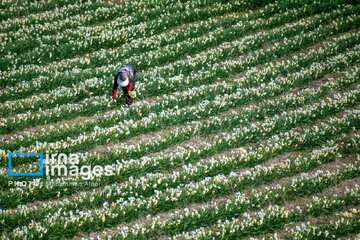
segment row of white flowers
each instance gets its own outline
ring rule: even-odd
[[[106,68],[103,64],[100,68],[88,68],[81,71],[82,77],[84,74],[90,78],[99,77],[103,79],[96,91],[92,90],[96,95],[103,94],[105,90],[104,79],[111,79],[117,64],[115,64],[125,57],[124,61],[133,63],[140,69],[146,69],[162,63],[166,63],[172,59],[177,59],[187,53],[192,49],[197,52],[207,49],[225,41],[234,40],[250,31],[268,26],[272,28],[292,20],[296,19],[304,14],[302,8],[291,11],[266,19],[249,20],[250,16],[253,17],[257,14],[248,15],[246,19],[238,17],[234,24],[224,30],[221,26],[215,30],[210,32],[200,32],[204,34],[196,38],[188,36],[198,36],[190,31],[185,35],[180,38],[184,42],[173,41],[171,37],[172,44],[164,46],[164,39],[151,44],[155,49],[150,51],[142,51],[139,55],[131,57],[128,51],[124,51],[124,49],[108,52],[101,59],[97,58],[87,58],[89,62],[97,62],[104,63],[104,57],[106,57]],[[49,83],[54,86],[67,86],[71,88],[77,88],[76,83],[81,79],[78,65],[68,64],[73,70],[58,74],[54,77],[53,71],[48,76],[35,79],[30,82],[25,80],[22,84],[14,85],[6,88],[0,92],[0,98],[9,100],[33,93],[40,92],[51,89]],[[207,66],[214,61],[220,61],[213,54],[219,53],[218,57],[224,58],[223,53],[235,48],[227,42],[223,44],[214,53],[212,50],[212,55],[208,56],[206,52],[196,56],[195,59],[201,59],[202,66]],[[255,40],[262,37],[264,42],[272,39],[266,39],[262,36],[250,36],[250,39],[244,38],[240,43],[247,42],[247,45],[254,45],[255,42],[257,47],[261,42]],[[212,20],[206,24],[206,28],[218,25],[217,21]],[[348,5],[342,13],[344,14],[353,8]],[[265,36],[271,36],[276,37],[271,33],[266,33]],[[137,46],[132,46],[131,51],[133,53]],[[236,20],[230,15],[231,22]],[[336,17],[338,13],[335,12],[332,17]],[[191,63],[186,66],[191,66],[195,63]],[[274,11],[280,11],[276,7]],[[233,43],[239,46],[239,42]],[[161,44],[161,48],[155,47]],[[155,67],[153,71],[159,71]],[[204,57],[211,58],[204,60]],[[226,22],[230,19],[225,18]]]
[[[322,116],[325,116],[340,111],[349,104],[352,105],[356,99],[350,96],[360,90],[355,90],[343,97],[338,95],[334,100],[323,101],[305,109],[304,108],[289,112],[273,118],[268,118],[265,122],[255,125],[248,126],[233,129],[232,134],[223,134],[211,144],[207,143],[203,144],[197,148],[186,151],[179,151],[162,156],[153,157],[151,158],[145,157],[136,160],[132,159],[128,161],[115,161],[120,165],[116,170],[116,174],[111,181],[115,181],[119,178],[123,179],[123,177],[136,175],[142,172],[151,172],[157,169],[171,168],[172,166],[198,159],[207,155],[211,154],[252,141],[259,140],[272,135],[278,132],[280,127],[284,130],[295,126],[306,119],[311,122]],[[234,115],[222,119],[214,118],[202,124],[198,123],[192,128],[188,128],[181,131],[175,131],[171,137],[178,138],[182,135],[186,136],[191,135],[191,132],[198,132],[217,126],[225,126],[232,123],[236,120],[240,122],[246,121],[240,116]],[[3,195],[4,204],[12,202],[4,200],[8,198],[12,199],[15,195],[17,200],[28,199],[30,195],[42,198],[47,196],[42,196],[37,193],[40,190],[45,189],[49,196],[53,196],[54,191],[50,191],[51,186],[47,186],[42,183],[39,186],[27,188],[22,188],[19,190],[13,189],[9,192],[4,192]],[[356,125],[358,111],[351,111],[347,116],[346,120],[350,121],[347,127]],[[116,158],[120,155],[115,154],[115,157],[110,155],[110,159],[103,158],[88,160],[94,163],[96,162],[100,164],[106,162],[114,163]],[[149,148],[152,143],[154,150],[159,147],[158,141],[144,145]],[[135,150],[140,151],[142,146],[139,145]],[[337,125],[336,131],[342,128]],[[135,151],[132,149],[124,149],[128,151]],[[124,156],[124,150],[119,154]],[[112,154],[116,153],[116,149]],[[59,181],[54,179],[51,181]]]
[[[147,237],[161,235],[174,235],[185,230],[194,229],[200,225],[205,226],[214,223],[221,218],[225,218],[230,219],[234,216],[238,216],[248,210],[256,210],[274,202],[282,202],[296,198],[300,194],[312,195],[336,183],[352,177],[351,174],[359,169],[359,162],[344,166],[334,172],[326,172],[319,170],[311,176],[307,173],[302,173],[300,177],[294,178],[289,182],[269,188],[266,187],[264,191],[258,191],[254,190],[249,196],[237,192],[234,197],[222,203],[211,203],[204,206],[198,210],[189,210],[185,208],[185,212],[182,214],[176,212],[171,213],[169,217],[165,220],[153,217],[150,224],[137,224],[130,226],[117,227],[116,234],[107,235],[106,239],[124,239],[128,237]]]
[[[103,128],[97,127],[88,135],[81,135],[77,138],[68,140],[66,139],[55,142],[44,143],[38,142],[34,146],[20,148],[19,150],[25,152],[36,152],[40,151],[44,152],[49,149],[61,152],[65,151],[70,152],[89,149],[96,144],[104,144],[117,139],[125,139],[135,134],[139,134],[148,131],[147,129],[155,129],[160,126],[177,124],[206,117],[215,115],[228,109],[257,99],[265,99],[281,93],[296,86],[303,84],[307,81],[313,81],[323,76],[327,73],[330,73],[339,67],[344,66],[343,62],[350,64],[360,57],[360,45],[357,45],[354,50],[334,57],[322,63],[313,63],[310,67],[299,72],[292,73],[286,77],[277,78],[266,85],[262,84],[258,87],[248,88],[234,88],[232,93],[223,95],[222,97],[216,96],[213,101],[206,100],[201,102],[195,106],[185,108],[164,110],[157,114],[154,113],[138,121],[125,121],[108,128]],[[358,70],[351,77],[354,81],[358,80]],[[246,110],[243,112],[248,112],[244,119],[248,119],[252,111]],[[4,149],[2,158],[6,160],[6,153]],[[331,88],[330,84],[326,84],[325,89]],[[230,84],[226,87],[232,89],[234,85]],[[168,138],[165,135],[164,139]]]
[[[244,14],[231,13],[226,15],[211,17],[203,21],[187,24],[185,29],[171,29],[170,31],[155,35],[148,38],[141,38],[122,45],[120,49],[103,49],[91,53],[79,58],[65,59],[61,61],[52,63],[51,66],[45,66],[32,64],[30,65],[24,65],[20,68],[9,72],[3,72],[1,76],[12,79],[11,82],[15,79],[23,80],[23,77],[43,75],[41,76],[54,76],[54,70],[58,76],[58,72],[62,72],[66,71],[72,73],[72,69],[82,69],[98,67],[104,65],[104,63],[116,63],[120,60],[135,54],[142,54],[147,51],[158,49],[169,44],[173,44],[187,39],[191,39],[202,35],[217,28],[227,28],[240,21],[246,23],[257,18],[270,17],[287,9],[291,9],[292,7],[296,7],[300,4],[300,8],[305,16],[312,12],[307,8],[301,8],[301,5],[305,4],[308,0],[297,1],[297,0],[282,2],[277,2],[268,5],[253,12],[249,11]],[[319,7],[316,2],[310,5],[312,9]]]
[[[347,188],[344,195],[331,196],[325,197],[313,197],[313,200],[301,206],[298,206],[294,209],[288,209],[276,205],[268,207],[266,210],[261,210],[252,217],[248,214],[244,214],[243,219],[238,219],[221,221],[216,225],[216,229],[208,229],[200,228],[194,231],[175,236],[173,239],[209,239],[219,237],[239,237],[250,236],[255,233],[259,234],[264,232],[264,229],[282,228],[283,224],[295,221],[295,220],[304,219],[309,216],[316,216],[320,213],[327,214],[330,212],[336,212],[340,209],[351,206],[351,204],[359,205],[360,193],[360,187],[356,185],[349,189]]]
[[[44,0],[24,1],[8,1],[6,0],[1,2],[1,7],[0,14],[2,22],[4,22],[9,21],[6,19],[12,19],[23,15],[27,15],[31,13],[35,13],[44,11],[52,9],[56,9],[57,8],[55,7],[68,5],[77,2],[74,0],[57,0],[59,1],[52,0],[42,1]]]
[[[59,87],[49,92],[38,95],[32,95],[31,97],[13,101],[4,102],[2,108],[0,108],[0,113],[3,117],[23,112],[28,110],[35,111],[44,106],[55,106],[59,104],[63,105],[76,99],[77,101],[81,98],[87,97],[93,95],[101,95],[105,92],[109,85],[109,80],[110,76],[105,75],[102,79],[96,81],[92,78],[78,83],[73,83],[71,87]],[[206,42],[206,38],[210,39],[209,41],[218,42],[216,35],[223,36],[223,30],[216,30],[213,35],[207,35],[201,39],[195,39],[188,42],[183,42],[180,44],[166,46],[161,51],[160,55],[158,51],[152,52],[147,52],[146,54],[128,59],[128,62],[134,62],[137,67],[147,62],[151,65],[156,63],[158,59],[164,59],[164,56],[168,57],[166,58],[179,56],[187,48],[192,48],[194,44]],[[252,38],[246,37],[240,41],[232,42],[231,46],[227,43],[225,48],[219,47],[217,51],[219,55],[214,54],[202,61],[202,68],[208,67],[216,61],[217,62],[227,57],[230,54],[224,54],[230,49],[238,49],[240,45],[243,47],[242,51],[236,51],[237,56],[242,52],[248,51],[253,45],[252,41],[256,42],[257,46],[261,43],[260,36],[256,36]],[[30,84],[28,89],[21,88],[22,84],[18,87],[13,87],[13,93],[9,92],[7,88],[2,91],[7,95],[13,94],[18,95],[25,90],[25,92],[33,92],[35,87],[30,87]],[[251,28],[255,29],[266,26],[265,20],[262,20],[257,23],[252,21],[248,23],[250,27],[237,28],[236,24],[237,31],[242,32],[242,29]],[[262,41],[270,41],[268,35],[275,37],[277,29],[274,29],[271,34],[267,33],[262,36],[261,35]],[[296,17],[296,15],[291,11],[287,11],[288,16]],[[267,19],[266,22],[272,23],[271,26],[277,21],[271,19]],[[287,19],[284,15],[279,19]],[[314,18],[310,21],[314,24]],[[199,70],[199,65],[195,67]],[[301,8],[296,10],[300,12]],[[45,86],[49,86],[47,82]]]
[[[35,133],[25,133],[21,135],[15,134],[7,144],[2,145],[2,149],[18,149],[22,146],[25,147],[36,141],[41,141],[41,139],[47,139],[48,141],[54,138],[65,138],[72,135],[82,133],[87,129],[91,129],[91,126],[107,126],[129,118],[133,118],[145,117],[150,112],[156,113],[161,109],[165,109],[177,106],[181,107],[190,103],[194,104],[203,99],[209,99],[210,96],[214,96],[217,92],[222,94],[227,93],[230,88],[228,83],[215,82],[214,84],[208,85],[201,85],[195,91],[192,89],[185,91],[179,91],[169,95],[161,96],[161,99],[157,98],[156,101],[151,103],[146,101],[135,102],[136,108],[127,109],[123,109],[106,113],[98,116],[96,120],[89,120],[83,121],[77,124],[69,125],[65,124],[53,126],[49,129],[42,129]],[[356,33],[349,33],[333,39],[334,43],[326,43],[323,47],[293,56],[290,60],[284,61],[278,61],[274,63],[267,63],[264,67],[260,69],[256,67],[251,68],[243,77],[234,80],[234,85],[238,88],[254,87],[275,78],[284,71],[290,68],[292,70],[298,70],[306,65],[300,63],[316,61],[336,54],[350,46],[359,39],[360,34]],[[358,71],[357,69],[352,69],[355,75]]]
[[[111,2],[105,2],[101,0],[95,0],[91,1],[84,1],[80,2],[76,1],[72,4],[64,5],[48,11],[30,14],[20,18],[11,18],[1,22],[0,31],[2,37],[6,36],[5,42],[1,43],[9,43],[12,41],[22,39],[24,40],[32,36],[40,37],[44,35],[52,35],[60,31],[85,25],[91,23],[97,23],[115,18],[119,15],[135,15],[139,9],[146,10],[152,9],[156,6],[150,1],[125,1],[122,6],[120,6]],[[170,6],[176,1],[172,0],[167,0],[165,1],[158,1],[157,8],[166,6]],[[28,34],[25,37],[24,34]]]
[[[151,95],[153,91],[159,93],[166,91],[172,91],[177,89],[182,84],[184,89],[189,86],[199,85],[199,83],[211,83],[218,79],[225,71],[228,75],[234,72],[240,72],[262,63],[264,58],[273,59],[279,54],[279,48],[282,49],[281,54],[285,54],[293,49],[297,49],[303,45],[309,45],[308,41],[315,42],[317,37],[321,39],[330,34],[334,34],[334,31],[341,31],[339,24],[345,27],[349,26],[350,22],[353,22],[353,18],[348,17],[339,21],[330,26],[318,29],[307,34],[299,36],[291,40],[285,39],[283,43],[277,44],[269,49],[256,51],[252,54],[246,57],[242,57],[236,60],[230,61],[226,61],[222,67],[215,64],[214,69],[204,71],[200,71],[192,76],[185,77],[182,82],[178,76],[166,80],[162,78],[145,79],[137,85],[137,92],[142,96],[147,90]],[[25,128],[26,126],[48,122],[59,121],[60,119],[69,118],[76,116],[84,112],[91,113],[95,111],[94,105],[96,108],[96,112],[101,111],[109,107],[114,106],[108,96],[87,98],[80,104],[69,104],[57,107],[54,109],[46,110],[41,113],[31,114],[30,112],[18,115],[10,118],[2,119],[0,125],[4,132],[13,131],[17,128]]]
[[[77,14],[81,11],[87,12],[86,14],[90,13],[95,14],[97,8],[103,5],[101,0],[94,1],[89,1],[66,5],[62,7],[47,11],[38,13],[30,14],[26,16],[19,18],[12,18],[2,22],[0,28],[0,38],[5,39],[1,43],[3,48],[7,44],[19,39],[25,40],[31,36],[40,36],[46,34],[52,33],[56,33],[56,30],[60,30],[64,29],[63,26],[67,26],[70,27],[69,23],[74,24],[72,27],[76,27],[80,23],[81,19],[85,20],[85,14],[82,18]],[[93,12],[88,10],[93,9]]]
[[[336,212],[331,221],[326,223],[316,224],[310,222],[302,223],[294,228],[296,229],[286,230],[284,236],[287,239],[293,240],[321,238],[322,239],[333,239],[343,237],[354,232],[357,232],[359,228],[360,211],[354,207],[352,207],[347,210],[342,212]],[[280,239],[276,234],[267,238],[271,240]]]
[[[90,193],[82,192],[76,197],[69,200],[63,200],[59,202],[50,202],[38,207],[31,207],[23,206],[19,207],[15,210],[3,210],[1,218],[10,225],[15,219],[20,224],[18,219],[22,219],[26,222],[35,217],[39,217],[40,213],[44,215],[51,212],[55,212],[60,208],[64,211],[75,209],[79,210],[85,207],[90,207],[101,206],[104,201],[112,201],[120,197],[126,200],[130,197],[148,197],[147,192],[153,195],[157,190],[162,190],[195,180],[197,176],[205,176],[216,175],[217,169],[219,168],[218,172],[224,172],[231,171],[243,166],[253,166],[263,161],[265,161],[275,153],[272,150],[273,145],[278,143],[270,142],[264,147],[260,147],[254,151],[247,153],[243,153],[239,156],[236,152],[231,156],[207,160],[199,162],[194,166],[190,164],[186,166],[184,165],[182,170],[176,171],[169,175],[159,174],[148,174],[147,176],[125,184],[117,186],[115,185],[107,187],[99,192],[94,192]],[[308,164],[302,160],[310,158],[312,163],[318,161],[317,164],[324,162],[333,161],[337,155],[337,152],[341,152],[344,145],[330,141],[318,150],[313,150],[310,154],[306,154],[291,161],[304,167]],[[311,181],[324,187],[334,183],[336,178],[345,179],[349,176],[353,177],[353,175],[343,169],[331,175],[326,175],[322,172],[314,177],[311,177]],[[303,174],[300,179],[294,179],[287,190],[289,194],[294,194],[301,189],[314,189],[309,187],[309,180],[305,181]],[[354,150],[359,144],[359,135],[352,137],[346,136],[348,150],[351,146]],[[294,140],[285,140],[288,142],[293,142]],[[285,145],[281,148],[290,148]],[[253,207],[257,207],[253,201]],[[354,172],[353,167],[350,172]],[[291,162],[284,161],[288,164]],[[132,195],[137,192],[138,194]]]
[[[24,237],[28,235],[35,237],[40,234],[44,234],[44,230],[48,230],[48,235],[55,234],[52,229],[57,229],[56,234],[63,233],[67,233],[71,236],[81,229],[92,229],[112,225],[125,220],[130,220],[135,218],[140,215],[144,215],[150,211],[154,213],[174,208],[180,204],[184,204],[194,202],[201,202],[212,197],[229,194],[233,191],[237,191],[255,183],[267,182],[275,177],[281,178],[285,176],[290,176],[296,173],[306,171],[329,161],[320,153],[300,160],[298,159],[268,166],[259,166],[252,170],[238,173],[233,172],[227,176],[222,175],[218,175],[212,178],[208,177],[199,182],[194,182],[174,188],[168,188],[164,191],[155,191],[155,195],[149,198],[129,198],[129,200],[125,200],[121,198],[114,202],[110,203],[105,202],[102,208],[89,211],[64,211],[60,208],[57,212],[50,214],[38,222],[32,221],[29,225],[18,228],[13,231],[14,235]],[[350,170],[352,174],[359,171],[359,160],[353,164],[347,166]],[[312,205],[309,205],[309,210],[312,210]],[[296,184],[296,181],[291,182]],[[341,201],[342,205],[345,202]]]
[[[214,15],[223,14],[235,10],[243,9],[247,2],[239,4],[237,0],[232,0],[228,3],[218,3],[208,0],[198,0],[182,3],[177,3],[165,6],[154,10],[157,14],[155,19],[149,19],[149,21],[139,22],[135,18],[130,15],[121,16],[108,23],[96,26],[82,27],[75,29],[69,29],[55,35],[41,37],[41,45],[23,54],[17,55],[7,56],[3,59],[2,66],[3,70],[10,70],[12,66],[19,66],[24,64],[37,63],[44,63],[60,59],[67,58],[98,49],[117,46],[135,39],[141,38],[153,35],[164,31],[168,28],[186,22],[190,22],[196,20],[202,20]],[[152,11],[144,9],[144,16],[151,15],[146,11]],[[5,62],[11,61],[6,66]]]

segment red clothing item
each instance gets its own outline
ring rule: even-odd
[[[117,90],[118,89],[113,89],[112,94],[113,98],[115,99],[116,98]]]
[[[112,94],[112,95],[115,100],[117,93],[117,89],[113,89]],[[127,87],[130,92],[132,89],[133,83],[131,83],[133,82],[129,83],[128,87]]]
[[[132,90],[133,82],[130,82],[128,86],[128,90],[131,91]]]

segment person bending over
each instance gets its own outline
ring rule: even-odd
[[[115,75],[113,87],[112,95],[115,100],[116,97],[118,85],[119,86],[123,87],[122,88],[123,93],[126,99],[126,103],[127,105],[131,105],[133,100],[132,94],[135,86],[136,78],[136,69],[133,65],[127,64],[121,66],[118,70]]]

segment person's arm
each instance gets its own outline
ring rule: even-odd
[[[131,75],[131,78],[129,75],[130,82],[128,86],[128,90],[131,91],[133,91],[135,87],[136,79],[136,71],[135,67],[133,67],[133,71]]]
[[[134,85],[133,86],[133,82],[131,82],[127,85],[129,86],[123,87],[122,88],[124,95],[128,95],[129,93],[129,91],[131,91]]]
[[[133,86],[133,82],[130,82],[128,86],[128,91],[131,91]]]
[[[115,99],[116,97],[118,85],[117,80],[118,76],[118,72],[115,76],[114,81],[112,93],[113,98]]]

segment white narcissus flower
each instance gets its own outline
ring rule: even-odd
[[[13,90],[11,91],[11,89],[6,89],[7,90],[3,92],[5,93],[17,91],[15,92],[20,92],[24,89],[12,89]],[[54,81],[54,79],[44,79],[41,81],[47,84],[50,82],[48,81]],[[29,87],[33,88],[35,86],[35,82],[33,85],[34,86],[32,86],[28,84]],[[101,83],[101,85],[107,86],[106,82],[105,84]],[[159,81],[161,82],[164,80],[162,79]],[[107,74],[110,74],[110,72],[107,72]],[[73,89],[76,89],[75,85]],[[108,77],[103,78],[105,79]],[[14,105],[17,106],[19,105]],[[262,25],[261,23],[260,25]]]
[[[192,201],[198,196],[231,186],[232,182],[245,182],[249,180],[255,181],[272,174],[276,170],[286,172],[291,170],[290,166],[300,167],[304,164],[321,164],[320,159],[336,153],[338,147],[327,147],[319,151],[315,151],[307,158],[266,166],[259,166],[250,171],[237,172],[226,175],[206,175],[219,168],[247,162],[255,157],[264,158],[264,152],[254,153],[250,151],[239,158],[233,157],[222,157],[201,162],[203,164],[189,164],[182,169],[170,174],[161,174],[147,175],[146,179],[133,183],[126,183],[116,186],[117,190],[109,194],[115,201],[108,208],[96,209],[92,212],[78,212],[74,215],[72,211],[62,210],[63,206],[77,208],[83,198],[95,202],[108,196],[100,195],[96,192],[77,198],[51,203],[48,207],[57,207],[60,211],[9,233],[15,236],[20,232],[23,238],[30,237],[33,232],[43,233],[44,226],[57,227],[64,223],[64,228],[91,222],[105,221],[106,217],[116,218],[120,214],[126,213],[126,209],[151,209],[155,206],[161,206],[163,199],[171,201],[176,205],[184,199]],[[287,111],[273,117],[268,117],[263,122],[257,121],[251,128],[243,127],[232,128],[230,132],[222,133],[216,142],[204,144],[199,148],[179,149],[169,155],[119,161],[123,169],[129,170],[132,166],[139,169],[154,166],[155,169],[166,160],[174,165],[179,164],[179,159],[189,160],[193,153],[206,153],[222,144],[242,141],[249,142],[257,134],[264,135],[278,131],[277,123],[283,121],[283,126],[288,126],[307,117],[319,118],[323,110],[329,108],[336,109],[344,109],[347,103],[356,103],[355,97],[359,92],[359,87],[340,95],[335,96],[332,100],[318,102],[314,104],[291,111]],[[232,94],[225,94],[224,101],[218,100],[200,102],[196,108],[190,107],[167,110],[157,113],[150,114],[139,121],[122,121],[141,127],[155,126],[164,118],[169,116],[175,119],[184,114],[193,114],[200,117],[207,112],[209,106],[218,108],[232,106],[233,101],[241,99],[241,96],[265,96],[279,90],[279,86],[291,85],[293,81],[300,81],[336,68],[337,64],[343,62],[347,63],[346,57],[357,59],[357,51],[349,51],[347,55],[337,56],[322,64],[316,64],[287,78],[283,77],[276,81],[263,85],[259,88],[248,88]],[[99,142],[105,136],[110,139],[121,134],[125,136],[131,135],[131,131],[115,125],[107,128],[100,127],[90,134],[81,134],[74,138],[55,142],[35,144],[32,150],[37,151],[44,147],[57,149],[75,147],[80,147],[84,144]],[[277,145],[279,149],[293,146],[289,142],[295,139],[301,142],[311,138],[333,133],[341,128],[341,124],[351,123],[351,119],[359,119],[359,111],[349,111],[340,119],[332,119],[328,121],[328,128],[318,127],[305,129],[303,138],[290,138],[294,136],[289,132],[281,134]],[[245,224],[228,220],[218,224],[222,229],[219,233],[225,234],[228,229],[232,233],[248,226],[253,226],[258,222],[264,224],[267,216],[285,217],[288,212],[281,208],[274,206],[268,208],[267,212],[263,211],[258,212],[260,222],[249,218]],[[236,119],[237,115],[234,113],[226,117],[209,119],[205,124],[194,121],[182,132],[173,132],[167,137],[178,136],[183,136],[187,133],[195,135],[200,133],[200,129],[210,128],[215,125],[220,126],[226,126],[227,121]],[[122,146],[115,149],[114,154],[131,153],[152,149],[168,139],[160,137],[153,142],[140,145]],[[244,69],[248,68],[259,59],[255,54],[247,59],[242,58],[238,61],[226,61],[224,66],[230,69],[244,65]],[[279,99],[279,101],[267,102],[271,106],[288,102],[301,102],[301,96],[313,96],[316,92],[309,89],[300,94]],[[49,116],[59,116],[69,110],[80,111],[80,106],[71,104],[63,108],[57,107],[55,112],[48,111]],[[161,189],[148,198],[141,198],[135,190],[141,190],[136,186],[148,188],[157,188]],[[10,194],[27,197],[41,188],[31,187],[19,190],[11,190]],[[318,205],[328,207],[345,202],[323,199],[309,205],[308,210]],[[90,102],[95,106],[103,106],[107,99],[94,98],[84,100],[84,104]],[[164,82],[166,74],[158,81],[169,86],[176,86],[180,80],[175,78],[169,82]],[[248,123],[245,118],[257,108],[245,108],[246,115],[242,115],[241,124]],[[194,232],[205,237],[216,232],[206,229],[202,229]],[[209,61],[225,54],[209,51]],[[211,76],[210,72],[204,71],[194,79],[201,79]],[[299,37],[294,40],[284,40],[290,45],[300,43],[303,38]],[[21,115],[13,121],[17,124],[26,119],[26,115]],[[144,226],[140,226],[138,233],[145,234],[148,229]],[[198,180],[193,182],[181,180],[186,177],[192,177]],[[195,80],[185,76],[184,83],[190,83]],[[173,188],[166,187],[165,182],[176,183]],[[294,182],[294,186],[300,187],[304,186],[304,182]],[[188,64],[195,66],[200,63],[191,59]],[[37,115],[28,116],[28,121],[36,120]],[[330,176],[329,172],[318,172],[315,174]],[[297,211],[299,215],[307,211],[306,207]],[[55,192],[59,189],[48,186],[47,190]],[[266,147],[261,150],[270,154],[271,148]],[[332,90],[325,84],[318,88]],[[359,166],[357,161],[352,167],[357,171]],[[164,184],[161,188],[154,185],[160,180],[159,185]],[[59,180],[65,183],[70,179],[64,178]],[[127,196],[129,185],[133,191]],[[180,218],[193,216],[189,214],[179,216]],[[67,90],[61,88],[62,94],[67,94]],[[55,97],[60,97],[59,92],[54,92]],[[307,176],[303,174],[299,177],[304,180]],[[293,27],[301,25],[292,24],[287,26]],[[146,90],[144,83],[140,89]],[[85,163],[88,159],[84,158],[81,163]],[[110,40],[102,35],[104,41]],[[33,101],[39,101],[38,95]],[[58,197],[63,195],[59,190]],[[304,21],[307,25],[312,21]],[[221,68],[220,64],[213,66]],[[256,52],[262,54],[263,50]],[[275,47],[281,46],[275,43]],[[14,214],[13,210],[8,213]]]
[[[243,97],[245,93],[246,94],[251,94],[247,92],[238,92],[235,94],[230,95],[227,97],[234,97],[236,98],[240,96],[241,97]],[[196,107],[198,108],[192,108],[195,109],[197,111],[202,111],[200,110],[205,109],[206,104],[204,106],[203,104],[198,106]],[[105,130],[107,134],[109,133],[108,130],[114,129],[114,130],[118,128],[114,127],[111,127],[113,128],[104,129],[104,132]],[[264,91],[264,86],[263,88],[253,89],[253,91]],[[60,142],[56,143],[48,143],[48,145],[55,145],[59,146]],[[208,101],[203,103],[208,103],[207,105],[214,105],[210,102]],[[177,114],[181,114],[181,111],[177,111],[179,112],[174,112],[175,116]],[[42,148],[45,148],[47,143],[44,144],[40,143],[42,144]],[[67,147],[69,143],[66,142],[64,143]],[[277,81],[281,82],[283,81],[282,78]],[[345,98],[347,104],[348,101],[349,102],[348,98]],[[318,71],[322,71],[321,67],[320,69],[319,67]],[[26,149],[29,151],[33,151],[35,150]],[[96,133],[99,134],[102,132],[100,131]],[[324,68],[325,67],[328,65],[324,64]],[[71,141],[73,142],[72,144],[76,143],[72,140]],[[294,122],[296,122],[296,119],[294,119]],[[168,114],[165,115],[168,116]],[[141,123],[141,122],[142,121],[138,122]],[[130,133],[131,132],[127,133],[130,134]],[[157,115],[152,115],[155,116]],[[143,118],[146,119],[148,118]],[[61,142],[63,142],[62,140]],[[215,102],[216,104],[216,101]],[[170,111],[171,113],[171,110]]]

